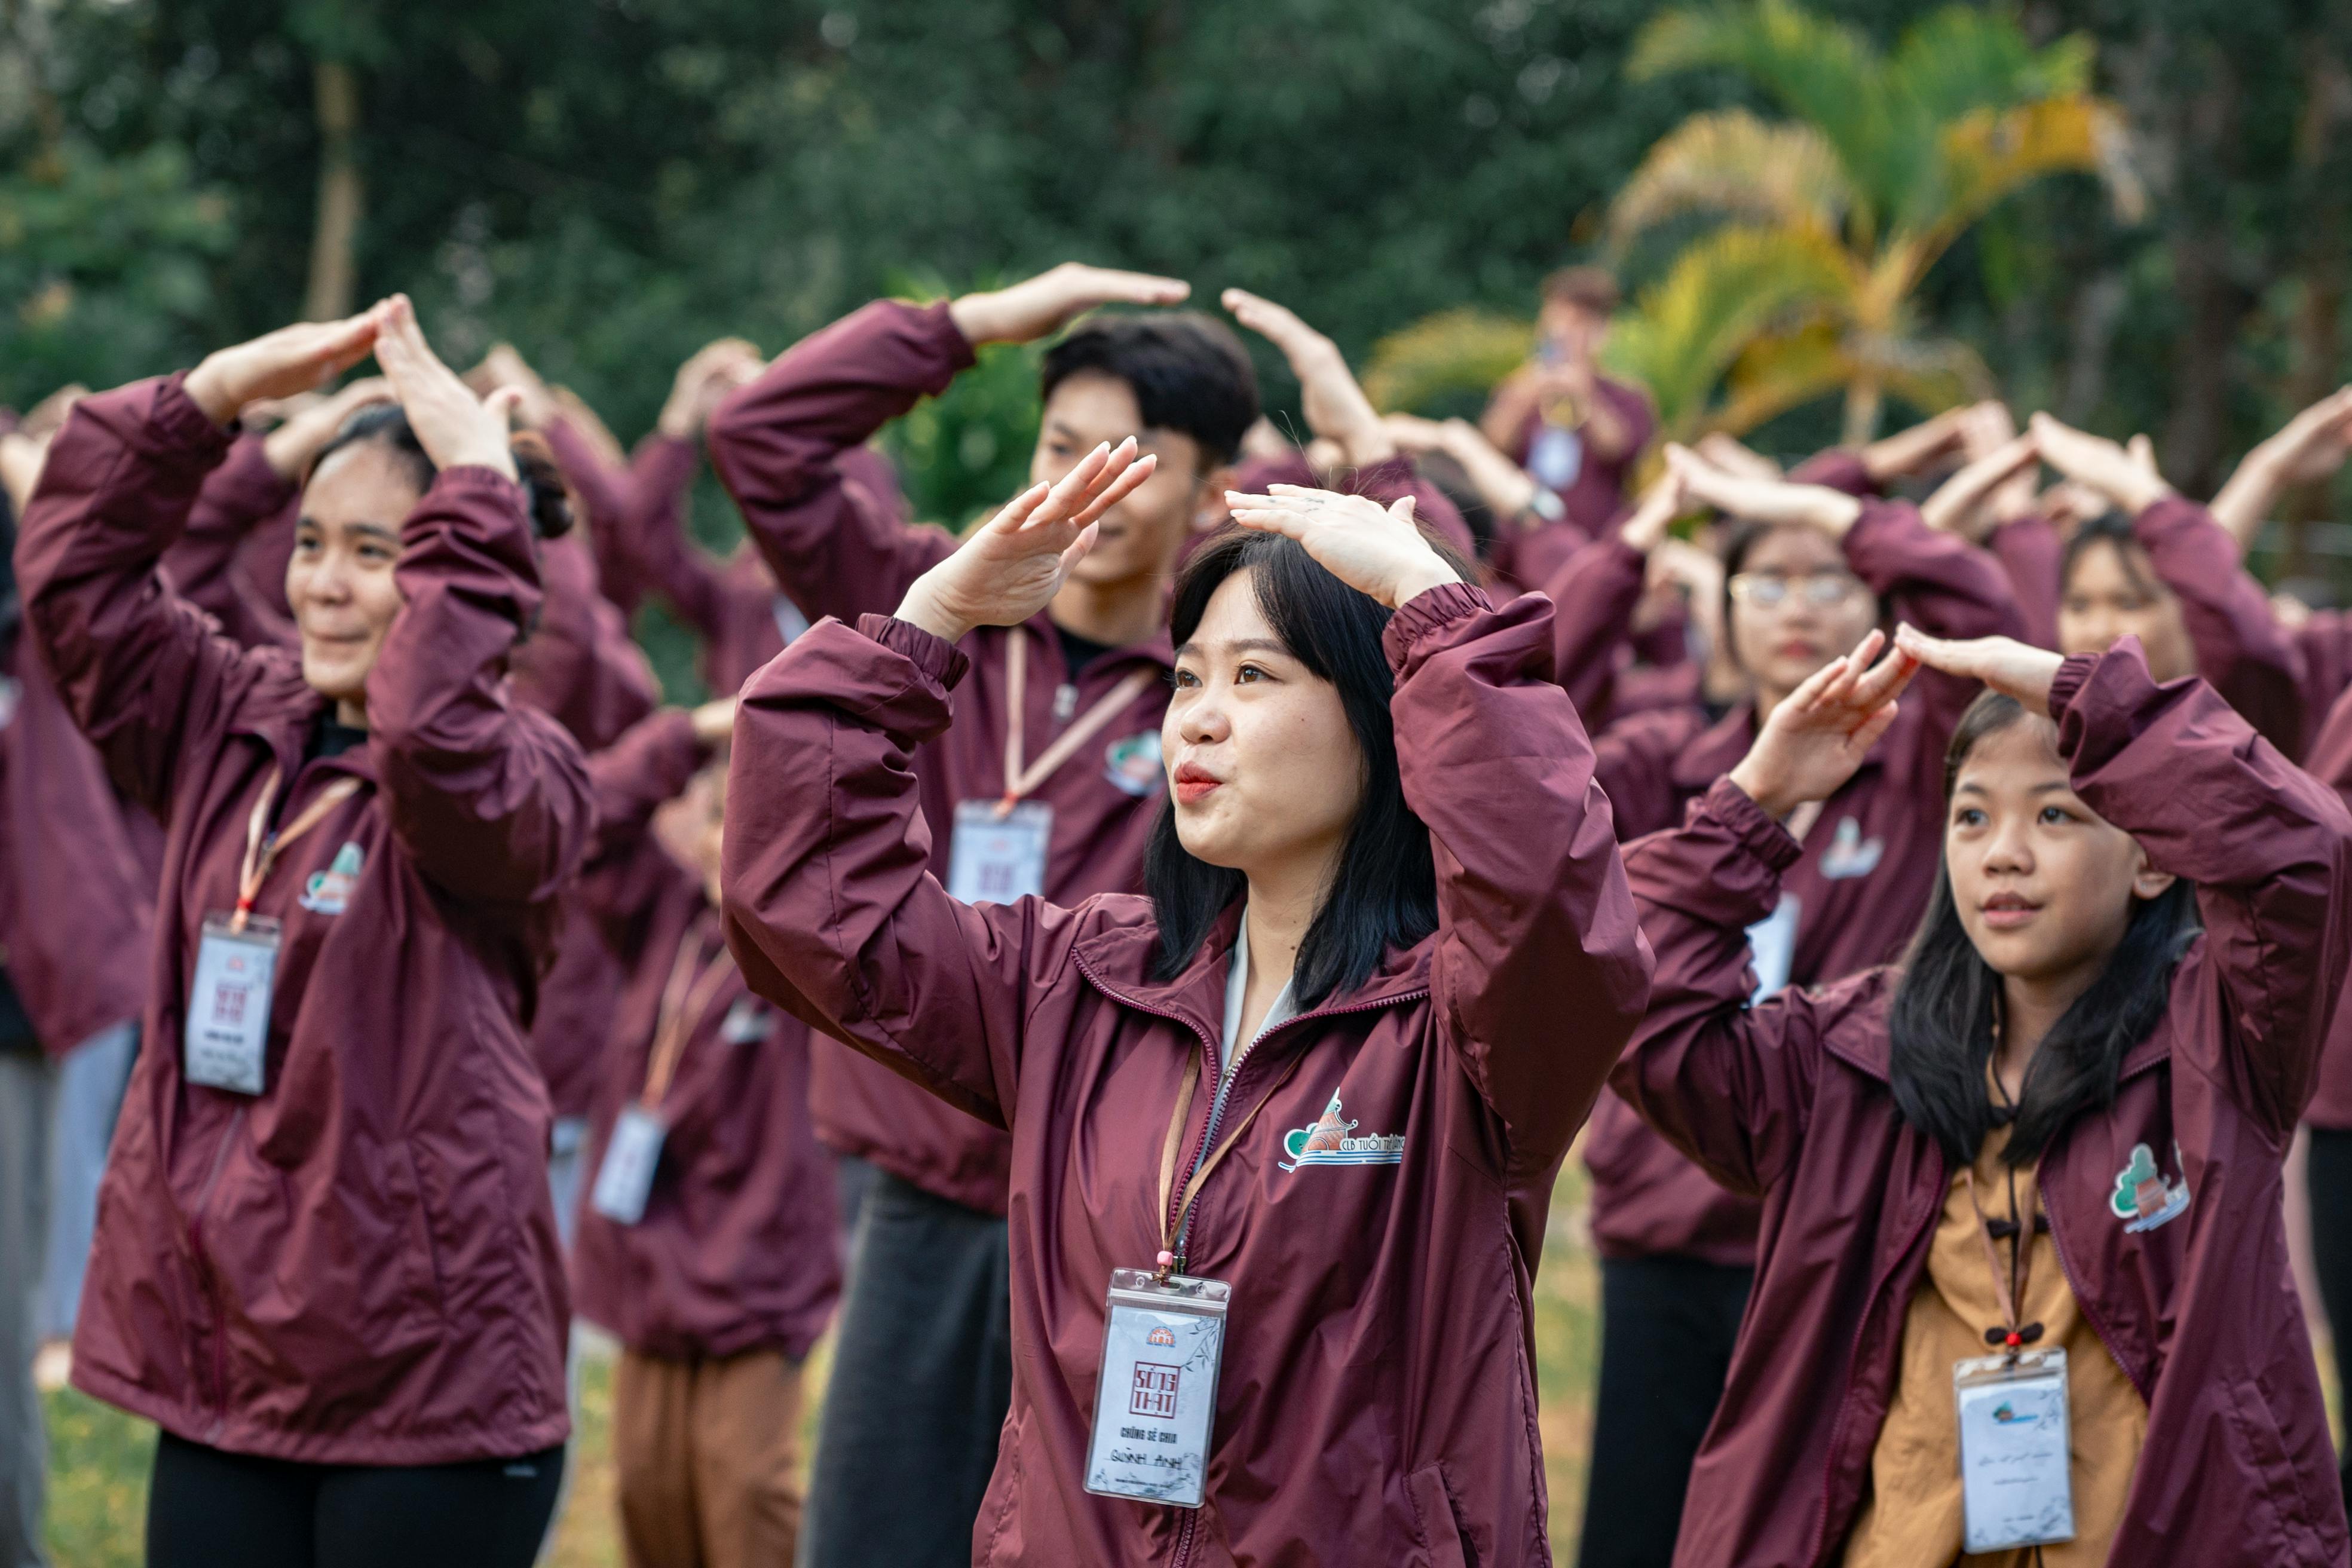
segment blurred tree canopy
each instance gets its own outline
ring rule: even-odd
[[[788,0],[0,0],[0,399],[23,405],[69,374],[100,385],[190,362],[201,352],[336,300],[406,289],[453,359],[507,337],[629,436],[648,426],[677,363],[707,337],[740,331],[772,350],[912,275],[956,287],[1076,257],[1187,276],[1202,300],[1234,283],[1292,304],[1358,357],[1384,331],[1454,307],[1524,317],[1546,269],[1598,249],[1604,206],[1659,138],[1695,110],[1769,105],[1727,69],[1632,80],[1624,66],[1648,0],[961,0],[958,5]],[[2117,434],[2148,430],[2176,481],[2208,488],[2245,447],[2350,370],[2342,316],[2352,228],[2352,8],[2339,0],[2044,0],[2013,12],[2037,43],[2080,31],[2096,43],[2095,84],[2131,121],[2151,216],[2126,223],[2087,175],[2045,180],[1995,207],[1926,278],[1919,315],[1973,348],[2012,399]],[[927,513],[958,518],[1002,493],[1020,458],[990,418],[946,414],[898,437]],[[1817,8],[1888,47],[1929,7],[1886,0],[1827,0]],[[1835,438],[1836,408],[1826,405],[1767,426],[1762,438],[1790,451]],[[1265,353],[1273,402],[1290,388]]]

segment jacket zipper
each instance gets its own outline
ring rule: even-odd
[[[1852,1405],[1860,1345],[1870,1325],[1879,1297],[1900,1267],[1900,1259],[1908,1256],[1927,1233],[1942,1205],[1931,1199],[1897,1256],[1897,1263],[1874,1281],[1859,1319],[1846,1354],[1847,1381],[1831,1432],[1823,1484],[1805,1562],[1816,1562],[1824,1544],[1832,1493],[1836,1482],[1843,1434]],[[1939,1151],[1937,1193],[1948,1189],[1948,1171]]]
[[[1236,1052],[1231,1068],[1222,1071],[1202,1138],[1171,1196],[1171,1211],[1167,1217],[1172,1220],[1184,1186],[1212,1147],[1214,1132],[1242,1065],[1258,1045],[1267,1037],[1303,1023],[1362,1013],[1429,996],[1429,988],[1423,987],[1344,1006],[1321,1009],[1297,1016],[1260,1033]],[[1172,1010],[1146,1004],[1110,986],[1079,956],[1074,956],[1078,968],[1103,994],[1138,1011],[1186,1026],[1194,1035],[1213,1064],[1218,1047],[1208,1033],[1193,1021]],[[1170,1568],[1189,1568],[1197,1530],[1199,1510],[1183,1510]],[[1188,1212],[1172,1248],[1181,1268],[1192,1217]]]
[[[225,1426],[226,1407],[226,1305],[216,1274],[204,1248],[205,1213],[225,1169],[226,1158],[242,1124],[246,1107],[237,1106],[217,1148],[212,1167],[195,1204],[188,1235],[193,1267],[215,1313],[211,1350],[215,1414],[210,1434],[215,1437]]]

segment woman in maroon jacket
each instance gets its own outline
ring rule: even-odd
[[[585,1168],[600,1173],[582,1206],[572,1270],[579,1312],[618,1336],[624,1347],[614,1384],[614,1441],[620,1521],[634,1568],[781,1568],[793,1563],[801,1504],[795,1468],[802,1405],[801,1364],[831,1317],[842,1278],[831,1160],[813,1136],[807,1109],[809,1030],[749,992],[722,940],[718,910],[722,781],[698,795],[685,830],[696,855],[689,871],[648,827],[655,811],[684,792],[732,723],[733,700],[651,716],[589,764],[598,801],[598,843],[581,895],[606,924],[616,947],[641,954],[603,1058]]]
[[[724,883],[730,941],[754,988],[950,1100],[1011,1131],[1014,1399],[974,1545],[975,1562],[1213,1564],[1289,1562],[1521,1564],[1548,1562],[1528,1300],[1553,1176],[1643,999],[1646,964],[1581,725],[1549,674],[1549,604],[1538,595],[1495,612],[1410,525],[1410,510],[1310,490],[1234,500],[1242,531],[1198,552],[1179,580],[1172,614],[1179,674],[1162,738],[1170,786],[1148,868],[1151,896],[961,904],[929,876],[909,755],[945,722],[965,631],[1033,615],[1088,543],[1110,463],[1099,449],[1058,486],[1030,490],[914,586],[897,617],[821,624],[752,681],[737,721]]]
[[[1736,477],[1671,447],[1668,459],[1689,499],[1727,512],[1725,623],[1735,660],[1751,681],[1753,696],[1713,722],[1693,707],[1632,716],[1596,742],[1599,774],[1624,840],[1672,826],[1751,746],[1761,721],[1844,648],[1892,616],[1956,638],[2023,630],[2002,568],[1956,533],[1931,529],[1909,503],[1859,500],[1826,486]],[[1759,1211],[1751,1196],[1725,1189],[1643,1126],[1614,1095],[1603,1095],[1583,1148],[1592,1176],[1592,1232],[1602,1258],[1603,1347],[1584,1555],[1586,1568],[1654,1562],[1668,1549],[1690,1464],[1717,1404],[1748,1291]],[[1851,778],[1794,826],[1805,852],[1752,934],[1759,996],[1790,984],[1824,984],[1895,957],[1927,904],[1939,837],[1931,803],[1944,745],[1973,687],[1931,675]]]
[[[2066,658],[2001,638],[1945,644],[1904,627],[1895,654],[1865,673],[1878,633],[1788,700],[1684,826],[1631,847],[1627,860],[1660,965],[1657,994],[1612,1083],[1643,1117],[1720,1180],[1765,1202],[1757,1286],[1721,1410],[1695,1468],[1675,1561],[1877,1568],[2001,1555],[2000,1562],[2251,1564],[2341,1564],[2348,1544],[2323,1400],[2285,1254],[2282,1170],[2352,951],[2352,816],[2197,679],[2156,684],[2136,642]],[[1956,731],[1947,772],[1943,873],[1905,964],[1753,1004],[1746,928],[1772,906],[1799,848],[1780,822],[1838,787],[1895,717],[1895,697],[1918,663],[1990,686]]]
[[[499,405],[480,403],[432,355],[404,298],[343,322],[293,327],[211,356],[194,371],[85,400],[52,449],[17,552],[31,632],[112,773],[168,825],[145,1038],[116,1139],[72,1361],[76,1385],[163,1426],[149,1499],[148,1561],[180,1565],[530,1563],[552,1505],[565,1433],[562,1335],[568,1307],[544,1176],[549,1103],[524,1042],[557,889],[579,867],[591,809],[579,751],[552,721],[509,702],[502,667],[539,602],[529,510]],[[288,586],[301,647],[240,650],[173,595],[154,571],[247,400],[312,384],[373,350],[395,387],[418,450],[371,439],[332,449],[311,473]]]

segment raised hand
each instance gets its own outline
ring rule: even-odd
[[[1861,515],[1861,502],[1830,488],[1778,479],[1749,479],[1733,475],[1708,464],[1685,447],[1671,444],[1664,449],[1668,468],[1681,479],[1685,498],[1692,503],[1711,507],[1725,514],[1760,523],[1811,526],[1841,539]]]
[[[1364,468],[1388,459],[1396,451],[1396,444],[1333,342],[1286,308],[1238,289],[1226,289],[1220,300],[1244,327],[1267,339],[1282,353],[1301,386],[1302,412],[1311,433],[1339,442],[1349,462]]]
[[[1311,557],[1344,583],[1391,608],[1398,608],[1431,587],[1462,581],[1460,574],[1439,555],[1413,522],[1413,500],[1407,495],[1387,508],[1368,498],[1287,485],[1274,485],[1266,496],[1225,492],[1233,520],[1245,528],[1281,534],[1298,542]]]
[[[1016,626],[1045,607],[1094,542],[1096,520],[1150,476],[1157,456],[1138,456],[1136,440],[1130,437],[1115,448],[1100,445],[1057,482],[1032,486],[965,538],[955,552],[916,580],[896,616],[952,642],[981,626]]]
[[[1695,452],[1712,466],[1738,477],[1772,480],[1782,479],[1783,471],[1777,462],[1724,432],[1712,432],[1698,438],[1692,446]]]
[[[189,397],[216,425],[226,427],[246,404],[258,399],[286,396],[313,389],[367,355],[379,334],[383,306],[337,321],[294,324],[206,356],[187,376],[184,386]]]
[[[1628,547],[1645,555],[1651,554],[1667,539],[1669,526],[1685,508],[1685,482],[1681,474],[1670,467],[1644,491],[1634,511],[1620,526],[1620,537]]]
[[[371,405],[396,401],[390,382],[383,376],[357,379],[331,396],[315,400],[289,416],[263,439],[263,454],[274,471],[289,481],[299,480],[318,454],[355,411]]]
[[[721,399],[758,374],[762,363],[755,346],[740,338],[725,338],[701,347],[680,366],[657,421],[657,429],[670,439],[688,440],[699,433]]]
[[[433,352],[424,336],[408,297],[395,294],[377,308],[381,319],[374,340],[375,354],[423,448],[437,468],[480,465],[515,479],[518,470],[510,450],[509,415],[520,400],[520,389],[501,388],[480,399]]]
[[[21,516],[37,485],[52,436],[30,437],[19,429],[0,434],[0,492],[5,494],[16,515]]]
[[[2015,436],[1976,458],[1937,488],[1920,507],[1922,520],[1931,528],[1980,542],[2002,520],[1994,502],[1998,494],[2015,482],[2020,476],[2027,476],[2028,495],[2039,456],[2033,435]]]
[[[2135,514],[2170,493],[2170,487],[2148,466],[2135,458],[2122,445],[2071,427],[2044,412],[2036,412],[2028,427],[2043,460],[2066,477],[2102,494],[2114,505]]]
[[[1897,628],[1897,650],[1927,667],[1966,679],[1973,679],[2013,699],[2033,712],[2048,717],[2050,689],[2063,661],[2061,655],[2005,637],[1996,637],[1954,641],[1933,637],[1906,624]]]
[[[1897,714],[1896,699],[1920,667],[1920,660],[1899,646],[1872,667],[1885,640],[1883,633],[1873,629],[1852,653],[1832,660],[1773,709],[1746,756],[1727,776],[1769,815],[1783,819],[1804,803],[1827,799],[1851,777]]]
[[[966,340],[976,345],[992,342],[1031,342],[1057,331],[1087,311],[1111,303],[1171,307],[1188,298],[1191,285],[1180,279],[1067,262],[1006,289],[966,295],[952,301],[949,312]]]
[[[1872,479],[1881,482],[1922,473],[1961,449],[1969,406],[1964,405],[1943,411],[1924,422],[1870,443],[1859,456]]]
[[[542,429],[561,413],[553,391],[512,344],[502,342],[494,345],[477,366],[463,376],[468,387],[483,397],[499,387],[512,387],[521,395],[517,412],[521,423],[533,429]]]
[[[2332,477],[2352,454],[2352,385],[2347,385],[2302,411],[2278,432],[2251,450],[2210,504],[2211,513],[2245,546],[2283,490],[2290,487],[2319,482]]]

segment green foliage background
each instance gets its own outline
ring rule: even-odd
[[[358,254],[362,297],[405,288],[453,356],[509,336],[632,437],[650,422],[676,363],[708,336],[739,331],[773,348],[912,276],[951,288],[1076,256],[1183,274],[1206,297],[1236,283],[1291,302],[1360,357],[1379,335],[1442,309],[1475,305],[1524,315],[1541,273],[1586,249],[1599,207],[1652,142],[1691,110],[1753,100],[1720,72],[1628,82],[1622,58],[1649,0],[0,0],[0,399],[23,405],[69,374],[100,384],[163,369],[300,310],[320,163],[311,70],[321,58],[349,62],[359,78],[365,214]],[[1930,279],[1929,313],[1979,349],[2013,396],[2116,433],[2154,432],[2175,477],[2196,488],[2286,414],[2302,376],[2344,373],[2347,193],[2352,193],[2352,8],[2336,0],[2052,0],[2017,12],[2037,39],[2082,31],[2096,43],[2098,85],[2133,115],[2156,209],[2141,225],[2121,225],[2089,179],[2055,180],[2000,209]],[[928,514],[960,518],[1003,491],[1009,439],[978,410],[900,437]],[[1927,8],[1893,0],[1831,0],[1822,7],[1888,42]],[[1764,433],[1792,451],[1834,432],[1825,406]],[[1664,259],[1647,248],[1633,258],[1635,282]]]

